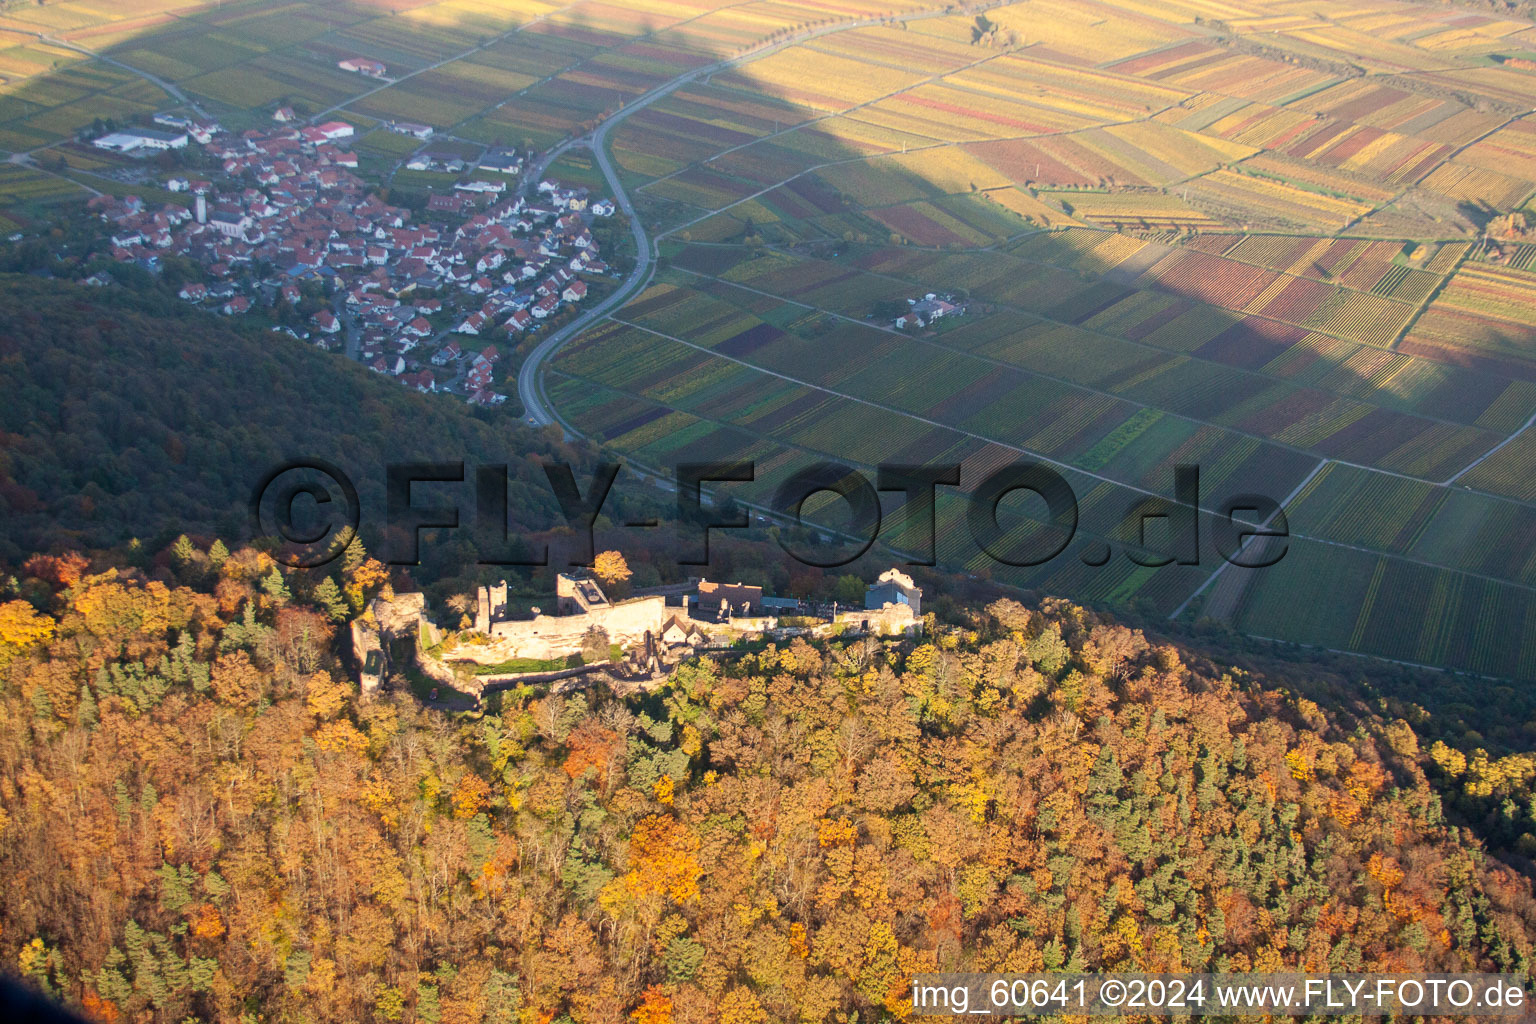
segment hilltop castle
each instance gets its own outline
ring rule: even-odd
[[[867,587],[864,607],[868,610],[880,610],[890,606],[896,606],[898,617],[902,608],[910,609],[910,617],[915,620],[921,616],[921,604],[922,592],[911,577],[897,569],[893,568],[881,574],[875,583]]]
[[[718,584],[703,579],[655,593],[613,603],[595,580],[583,575],[558,574],[553,615],[535,606],[519,612],[511,607],[507,582],[477,588],[472,629],[447,652],[423,653],[441,637],[425,614],[424,594],[414,593],[375,598],[367,614],[352,623],[353,646],[365,695],[377,689],[389,671],[393,643],[411,638],[415,666],[437,683],[479,696],[487,682],[502,677],[473,669],[524,659],[546,661],[567,659],[596,643],[625,649],[630,670],[652,672],[688,653],[742,636],[764,636],[775,639],[849,631],[850,635],[913,636],[921,632],[921,591],[911,577],[893,567],[867,587],[862,608],[765,596],[761,587],[742,583]],[[781,627],[780,618],[788,616],[796,622]]]
[[[642,597],[616,603],[611,602],[594,579],[561,573],[557,577],[555,614],[548,614],[537,608],[528,616],[515,616],[508,610],[508,587],[506,582],[478,588],[474,630],[493,639],[496,648],[511,657],[546,658],[562,656],[580,648],[584,639],[593,628],[603,630],[610,642],[628,646],[659,635],[668,617],[664,596]]]

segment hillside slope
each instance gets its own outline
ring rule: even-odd
[[[528,457],[553,453],[553,445],[503,412],[475,413],[453,397],[421,395],[297,340],[195,312],[157,294],[139,295],[115,288],[95,289],[29,277],[0,275],[0,483],[0,560],[17,560],[32,551],[59,545],[105,547],[137,537],[158,546],[179,533],[244,535],[250,491],[264,472],[290,458],[309,455],[330,461],[354,478],[370,516],[363,533],[382,525],[384,468],[389,462],[441,460],[507,464],[526,488],[514,488],[513,520],[544,526],[558,514],[546,480]]]
[[[238,550],[210,577],[206,559],[183,560],[184,582],[62,573],[38,604],[0,604],[0,860],[11,894],[0,903],[0,958],[101,1020],[320,1021],[628,1021],[732,1021],[869,1019],[902,1006],[910,974],[922,970],[1485,970],[1530,972],[1536,913],[1529,886],[1443,818],[1407,725],[1340,729],[1316,707],[1243,680],[1191,671],[1176,651],[1065,603],[995,603],[926,643],[794,645],[683,671],[650,696],[502,694],[484,715],[447,718],[398,695],[361,705],[326,642],[335,624],[291,597],[309,584],[278,579],[256,551]],[[360,594],[382,583],[362,569],[341,580]]]

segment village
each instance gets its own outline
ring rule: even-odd
[[[420,392],[451,392],[478,406],[500,405],[507,397],[495,385],[510,375],[496,370],[503,349],[587,298],[589,288],[610,275],[591,225],[615,213],[615,202],[551,179],[531,180],[532,155],[503,148],[488,150],[473,169],[454,157],[424,149],[403,162],[453,175],[472,169],[496,172],[463,180],[450,177],[428,197],[423,217],[387,201],[358,174],[358,158],[348,147],[355,127],[337,119],[302,125],[290,107],[277,108],[270,128],[231,133],[207,117],[156,114],[154,128],[123,128],[101,133],[91,144],[118,154],[143,157],[196,145],[219,166],[205,177],[173,176],[165,186],[191,200],[152,207],[136,196],[97,196],[87,206],[108,225],[111,258],[158,273],[169,255],[192,260],[204,276],[179,287],[182,300],[233,317],[259,309],[286,313],[290,324],[273,327],[349,357]],[[435,134],[430,126],[400,123],[389,127],[427,143]]]
[[[464,615],[456,629],[440,626],[429,617],[423,593],[393,594],[375,599],[366,615],[352,623],[352,645],[363,696],[378,691],[387,679],[423,678],[431,682],[430,700],[445,690],[479,701],[487,692],[525,684],[585,685],[600,677],[621,688],[638,688],[665,679],[682,662],[705,655],[729,657],[762,642],[784,642],[797,638],[915,636],[923,630],[922,591],[908,574],[892,567],[866,586],[862,607],[765,595],[762,586],[693,579],[684,584],[658,587],[621,599],[610,599],[597,578],[584,573],[559,573],[552,608],[513,609],[506,582],[477,588],[473,615]]]

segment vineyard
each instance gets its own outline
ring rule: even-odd
[[[107,166],[66,140],[100,116],[127,122],[172,102],[144,77],[37,38],[96,48],[175,85],[237,129],[261,123],[280,100],[372,126],[395,118],[429,124],[465,143],[551,147],[611,118],[610,158],[661,260],[647,287],[558,352],[546,383],[551,401],[578,431],[647,464],[754,457],[760,498],[808,459],[963,463],[967,482],[1020,457],[1049,459],[1070,480],[1082,506],[1083,535],[1126,550],[1116,524],[1140,496],[1169,493],[1173,465],[1197,463],[1209,503],[1237,493],[1291,494],[1292,552],[1277,570],[1229,587],[1216,608],[1232,626],[1264,637],[1536,679],[1536,644],[1493,642],[1488,625],[1529,637],[1536,575],[1536,427],[1536,245],[1512,237],[1495,263],[1483,245],[1483,225],[1536,208],[1535,78],[1504,58],[1536,51],[1536,27],[1509,14],[1371,0],[1344,5],[1156,0],[1025,0],[977,13],[921,0],[696,0],[344,3],[59,0],[0,13],[0,147],[63,160],[0,172],[0,229],[29,223],[80,196]],[[1215,566],[1139,567],[1120,557],[1098,570],[1071,556],[1037,569],[999,570],[966,546],[963,500],[940,502],[941,551],[954,563],[1078,599],[1175,611]],[[955,296],[966,314],[898,330],[893,315],[929,292]],[[378,128],[357,141],[368,161],[386,164],[411,151],[409,140]],[[383,61],[387,78],[368,81],[335,68],[350,55]],[[651,103],[636,98],[692,76]]]
[[[1458,358],[1468,364],[1493,368],[1524,380],[1536,379],[1536,356],[1531,347],[1536,338],[1536,306],[1532,302],[1536,274],[1471,262],[1463,264],[1436,296],[1398,348],[1413,353],[1427,352],[1447,361]]]

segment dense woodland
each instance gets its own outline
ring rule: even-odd
[[[1448,822],[1425,768],[1438,758],[1403,720],[1340,725],[1311,702],[1268,689],[1262,679],[1205,670],[1206,661],[1066,603],[996,601],[915,641],[805,644],[689,666],[651,695],[504,693],[480,714],[445,716],[400,693],[363,702],[336,652],[345,621],[389,581],[381,565],[356,551],[333,576],[286,574],[258,550],[179,544],[139,572],[67,556],[29,559],[15,596],[0,604],[0,814],[0,957],[33,982],[103,1021],[749,1022],[874,1020],[901,1010],[909,974],[924,969],[1306,970],[1530,970],[1536,914],[1528,880],[1495,861],[1469,831]]]
[[[527,427],[509,410],[474,410],[452,395],[420,395],[347,360],[289,337],[190,309],[148,273],[141,289],[88,288],[61,280],[0,273],[0,556],[0,565],[19,565],[32,554],[117,546],[141,566],[180,535],[251,541],[248,502],[262,474],[291,458],[315,456],[335,464],[355,482],[363,507],[361,537],[372,549],[384,551],[386,465],[401,462],[464,462],[466,482],[451,493],[420,488],[424,505],[457,500],[462,528],[430,534],[412,578],[440,599],[490,579],[509,578],[515,591],[539,596],[552,590],[551,572],[590,556],[583,539],[566,528],[544,464],[568,464],[583,496],[590,496],[595,465],[618,460]],[[675,498],[621,471],[596,523],[608,545],[622,547],[635,571],[635,586],[653,585],[702,570],[678,565]],[[778,593],[833,597],[836,581],[798,566],[770,542],[716,532],[708,573],[765,584]],[[484,465],[507,466],[509,543],[487,552],[476,528],[475,472]],[[542,570],[480,564],[483,555],[527,557],[551,543],[550,566]],[[656,519],[662,527],[646,532],[615,524]],[[863,585],[853,579],[855,601]]]
[[[0,965],[100,1021],[666,1021],[873,1020],[900,1011],[907,976],[923,969],[1492,969],[1528,972],[1536,919],[1526,876],[1536,845],[1532,700],[1480,679],[1287,663],[1234,636],[1211,632],[1179,650],[1081,608],[1030,595],[1023,606],[974,581],[932,577],[926,642],[796,645],[690,667],[650,695],[506,693],[470,716],[428,711],[404,691],[362,703],[342,653],[348,624],[384,586],[427,587],[436,608],[460,608],[472,582],[504,574],[527,596],[548,591],[552,568],[523,574],[480,565],[470,529],[425,543],[425,565],[393,575],[358,546],[319,571],[291,572],[249,544],[246,501],[258,471],[293,455],[320,455],[352,473],[368,511],[381,509],[385,462],[458,458],[509,465],[509,527],[538,542],[563,536],[542,461],[570,461],[584,483],[595,454],[440,397],[420,396],[288,338],[188,311],[153,283],[136,294],[9,275],[0,291],[0,777]],[[857,601],[870,565],[825,573],[797,566],[767,540],[716,536],[709,575],[764,583],[772,592]],[[666,501],[619,484],[598,523],[599,545],[623,548],[640,586],[678,577],[673,530],[625,531],[616,522],[671,513]]]
[[[474,413],[454,398],[417,394],[337,356],[291,338],[188,309],[161,287],[135,292],[114,288],[91,289],[32,277],[0,274],[0,376],[6,391],[0,406],[0,559],[17,563],[33,551],[122,544],[136,538],[154,551],[183,533],[246,536],[250,493],[263,473],[288,459],[310,455],[333,462],[354,479],[365,505],[365,533],[382,528],[385,465],[405,461],[458,461],[509,466],[511,517],[530,528],[557,523],[558,507],[536,460],[549,457],[584,467],[590,458],[524,426],[506,412]]]

